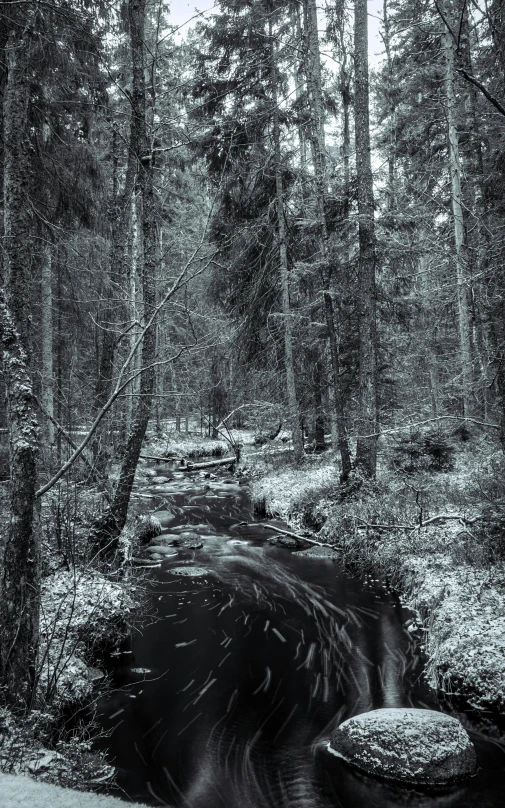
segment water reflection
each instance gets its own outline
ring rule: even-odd
[[[134,799],[175,808],[326,808],[340,806],[443,808],[447,806],[493,808],[499,788],[505,787],[502,763],[491,766],[487,746],[482,756],[492,774],[489,782],[478,779],[444,794],[420,794],[377,782],[356,773],[327,752],[324,745],[334,725],[354,714],[381,706],[437,705],[423,683],[415,641],[403,626],[404,616],[398,602],[379,591],[367,590],[332,560],[305,559],[264,545],[265,531],[237,524],[252,519],[246,493],[239,488],[231,499],[219,497],[219,480],[206,490],[197,480],[197,492],[182,478],[169,497],[166,490],[159,506],[179,516],[164,532],[175,532],[184,526],[200,534],[202,549],[181,552],[150,573],[149,596],[160,618],[131,639],[114,662],[117,691],[99,705],[104,728],[114,729],[107,745],[119,769],[118,784]],[[182,565],[204,567],[209,573],[195,578],[175,576],[171,570]],[[190,494],[192,501],[190,514],[184,506]]]

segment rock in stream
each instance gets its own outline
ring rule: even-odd
[[[332,734],[329,749],[355,767],[369,774],[401,783],[430,786],[450,784],[474,775],[476,771],[476,753],[467,732],[457,719],[436,711],[410,708],[384,708],[361,714],[344,721]]]

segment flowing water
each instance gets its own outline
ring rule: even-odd
[[[176,471],[166,464],[151,484],[161,512],[171,511],[176,517],[163,532],[176,535],[184,528],[198,534],[200,549],[180,548],[147,573],[146,587],[151,621],[131,637],[111,661],[115,690],[98,704],[99,721],[111,733],[104,745],[118,769],[117,783],[122,794],[147,803],[178,808],[310,808],[409,806],[413,808],[498,808],[505,798],[505,754],[499,745],[474,734],[480,765],[476,778],[444,792],[422,793],[385,784],[354,772],[325,749],[332,728],[346,718],[369,709],[388,706],[438,707],[435,697],[424,682],[418,635],[404,626],[409,616],[380,581],[360,580],[346,573],[337,560],[308,558],[268,545],[264,528],[239,524],[253,521],[247,490],[222,476],[210,480]]]

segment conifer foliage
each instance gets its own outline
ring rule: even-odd
[[[2,454],[9,514],[0,551],[0,670],[2,697],[22,709],[32,706],[38,643],[41,542],[39,513],[64,485],[88,484],[98,494],[83,554],[94,563],[113,564],[127,515],[138,461],[147,429],[188,424],[218,436],[222,424],[256,427],[260,435],[283,433],[298,465],[307,452],[333,448],[336,486],[349,478],[374,478],[382,454],[381,435],[419,422],[432,424],[432,432],[399,439],[396,466],[408,474],[412,458],[441,473],[453,461],[435,462],[446,443],[435,422],[451,419],[481,428],[505,449],[505,230],[505,13],[503,0],[491,0],[480,9],[464,0],[383,0],[382,57],[368,53],[366,0],[337,0],[323,8],[313,0],[223,0],[182,33],[173,30],[164,0],[119,0],[108,4],[83,0],[0,2],[2,249],[0,304]]]

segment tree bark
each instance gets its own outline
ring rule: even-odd
[[[464,417],[471,414],[472,369],[468,291],[466,272],[464,228],[458,134],[456,127],[456,99],[454,85],[454,45],[451,33],[445,29],[443,36],[443,45],[445,57],[445,87],[448,134],[448,154],[452,207],[455,252],[456,292],[461,381],[461,391],[462,413]]]
[[[137,184],[139,191],[141,210],[140,217],[142,245],[140,252],[140,272],[142,288],[144,321],[149,319],[156,306],[156,291],[155,287],[157,252],[157,211],[154,187],[154,174],[153,155],[147,129],[146,112],[145,55],[145,26],[146,0],[129,0],[128,11],[132,65],[132,141],[137,162]],[[125,524],[136,470],[151,411],[154,393],[155,371],[153,365],[156,347],[156,329],[154,321],[144,334],[141,352],[142,371],[135,415],[123,457],[118,483],[113,500],[108,510],[92,529],[90,537],[96,551],[110,556],[117,548],[117,540]]]
[[[112,136],[113,170],[113,197],[109,216],[111,242],[108,277],[106,284],[106,306],[101,314],[102,328],[101,346],[93,408],[94,414],[98,413],[110,397],[113,385],[115,359],[118,335],[114,324],[121,320],[120,309],[128,309],[128,289],[124,289],[128,279],[128,240],[130,229],[130,213],[134,192],[137,167],[137,155],[133,122],[131,120],[126,170],[124,186],[120,193],[118,189],[117,166],[117,129],[114,125]],[[98,433],[93,442],[93,451],[97,465],[103,472],[106,461],[106,454]],[[124,293],[125,301],[123,306],[117,301]]]
[[[347,479],[351,468],[351,458],[346,429],[345,408],[340,379],[340,366],[337,334],[335,326],[333,302],[330,290],[332,273],[330,263],[326,217],[326,156],[320,56],[317,22],[317,10],[315,0],[305,0],[305,16],[307,31],[308,54],[307,59],[307,82],[311,112],[311,138],[316,190],[316,208],[319,231],[320,247],[324,264],[323,273],[323,285],[327,287],[323,294],[325,316],[328,330],[333,382],[333,396],[338,434],[338,444],[342,466],[341,476],[343,480]]]
[[[334,380],[333,384],[335,412],[336,418],[338,447],[340,454],[342,470],[341,471],[341,478],[344,482],[348,477],[352,467],[352,463],[351,456],[347,434],[345,417],[345,405],[342,387],[339,381],[340,373],[340,359],[337,335],[335,327],[335,319],[333,301],[330,293],[325,291],[324,296],[326,319],[329,335],[329,340],[332,369]]]
[[[435,419],[441,413],[441,409],[438,377],[437,354],[437,333],[438,325],[434,320],[432,312],[433,302],[433,287],[430,283],[429,276],[431,265],[430,261],[428,240],[425,233],[420,232],[420,252],[418,261],[421,304],[421,324],[424,346],[424,361],[428,378],[432,415]]]
[[[54,390],[53,367],[53,306],[52,283],[52,249],[50,241],[46,241],[43,246],[42,251],[41,280],[41,394],[40,398],[42,406],[47,414],[44,418],[43,427],[43,436],[46,447],[53,446],[55,439],[54,422],[50,419],[54,418]]]
[[[471,342],[480,372],[479,384],[474,386],[479,391],[482,404],[482,414],[485,421],[488,417],[491,358],[494,354],[490,344],[490,331],[485,302],[489,293],[487,286],[487,257],[489,253],[489,214],[485,198],[484,166],[482,144],[482,123],[478,112],[480,95],[475,85],[465,82],[463,90],[465,95],[464,112],[464,122],[467,135],[462,144],[462,155],[466,169],[464,173],[467,179],[463,188],[464,206],[467,212],[466,235],[466,252],[468,256],[468,267],[469,301],[471,332]],[[471,40],[471,28],[467,3],[463,0],[463,5],[458,11],[461,22],[460,51],[460,60],[468,74],[473,75],[473,66]]]
[[[293,316],[291,310],[289,288],[289,274],[284,213],[283,186],[281,164],[280,131],[277,95],[276,56],[272,31],[272,23],[270,18],[269,22],[271,69],[273,116],[273,136],[276,191],[277,227],[278,235],[280,280],[281,288],[282,310],[284,326],[284,342],[287,395],[295,461],[299,462],[304,455],[303,436],[300,424],[299,410],[296,392],[293,350]]]
[[[29,364],[30,326],[27,286],[31,257],[31,238],[32,226],[29,201],[30,147],[28,140],[28,108],[30,93],[29,63],[30,53],[30,32],[19,25],[9,39],[7,48],[8,74],[3,108],[4,130],[4,206],[5,234],[4,241],[5,295],[0,285],[0,326],[9,423],[10,459],[10,520],[7,528],[0,587],[0,678],[6,699],[12,706],[22,709],[30,706],[35,678],[39,623],[40,577],[40,546],[35,504],[35,496],[37,477],[36,465],[39,437]]]
[[[359,353],[359,428],[355,465],[367,476],[374,477],[376,472],[378,418],[377,409],[377,343],[376,320],[376,262],[373,181],[371,163],[369,112],[368,39],[367,0],[355,0],[354,29],[355,75],[355,133],[358,209],[359,256],[358,279]]]

